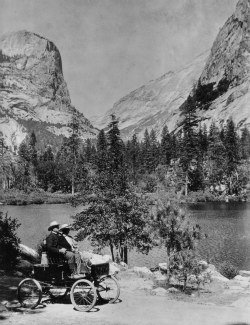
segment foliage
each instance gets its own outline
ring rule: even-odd
[[[121,195],[117,195],[115,191],[106,191],[102,190],[95,190],[95,194],[89,195],[84,202],[82,197],[79,202],[86,204],[86,208],[80,213],[73,217],[74,221],[74,228],[78,230],[77,239],[81,240],[88,237],[94,247],[95,246],[102,247],[109,246],[114,260],[114,248],[118,250],[119,254],[122,255],[122,250],[126,247],[129,249],[136,248],[143,253],[148,253],[149,249],[152,248],[152,240],[150,234],[150,225],[151,221],[147,203],[142,197],[134,193],[132,189],[128,189]]]
[[[18,245],[20,243],[20,239],[16,236],[16,231],[20,225],[17,220],[18,219],[13,219],[7,215],[7,212],[4,216],[3,212],[0,212],[0,264],[2,269],[9,271],[13,270],[17,262],[17,258],[19,254]]]
[[[224,276],[229,279],[232,279],[239,274],[239,269],[233,265],[229,262],[225,261],[219,267],[219,272]]]
[[[187,249],[180,251],[173,255],[170,259],[170,265],[169,267],[171,276],[173,276],[183,283],[183,289],[185,292],[187,284],[187,283],[190,278],[195,280],[191,282],[195,282],[198,286],[198,289],[201,283],[205,283],[210,279],[207,277],[207,273],[202,274],[203,270],[202,266],[199,262],[193,250]]]
[[[154,227],[157,238],[160,238],[161,244],[166,247],[168,259],[167,263],[168,265],[168,274],[169,278],[173,275],[178,275],[178,277],[184,281],[184,287],[185,287],[188,275],[198,273],[195,251],[196,243],[201,239],[201,230],[198,224],[191,226],[183,210],[182,210],[175,204],[169,202],[167,205],[163,204],[163,206],[158,207],[154,223]]]

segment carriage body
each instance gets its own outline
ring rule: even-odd
[[[32,277],[22,280],[18,286],[18,299],[23,307],[30,298],[32,303],[26,307],[33,308],[38,306],[42,299],[43,295],[49,296],[54,299],[55,298],[65,297],[67,293],[70,293],[70,299],[75,308],[80,311],[88,311],[94,307],[98,297],[109,302],[115,302],[118,298],[120,293],[120,289],[117,281],[114,276],[109,275],[109,263],[103,263],[94,265],[87,265],[83,263],[82,271],[84,270],[83,278],[76,280],[71,278],[68,264],[63,262],[57,263],[50,263],[48,265],[38,264],[34,265]]]

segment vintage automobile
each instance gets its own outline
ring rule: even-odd
[[[86,272],[80,280],[70,279],[68,265],[65,261],[59,262],[50,261],[47,265],[39,264],[34,265],[32,276],[24,279],[18,284],[17,295],[21,306],[32,309],[38,306],[41,302],[43,297],[49,297],[53,299],[63,297],[70,293],[70,299],[76,310],[81,311],[90,311],[95,305],[98,298],[109,303],[114,303],[119,298],[120,292],[120,288],[116,278],[112,275],[109,275],[109,263],[104,263],[85,267]]]

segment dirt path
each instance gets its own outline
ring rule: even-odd
[[[202,325],[221,325],[231,325],[250,324],[250,309],[242,309],[234,307],[203,305],[177,301],[169,300],[165,297],[134,295],[131,293],[126,292],[121,294],[121,301],[115,304],[97,305],[91,312],[85,313],[78,312],[74,310],[71,304],[51,304],[47,306],[25,314],[21,314],[17,312],[9,314],[9,316],[1,321],[2,324],[17,325],[36,324],[43,325],[47,325],[51,324],[56,325],[78,325],[84,322],[84,325],[96,324],[109,325],[123,325],[127,324],[134,325],[174,325]]]
[[[4,325],[34,325],[77,325],[81,324],[88,325],[92,324],[109,325],[202,325],[250,325],[250,290],[248,285],[244,291],[233,293],[227,289],[223,289],[224,285],[219,286],[215,285],[216,291],[204,292],[203,296],[196,297],[187,296],[183,302],[183,295],[179,294],[160,296],[149,294],[152,286],[151,280],[141,278],[129,273],[124,273],[120,279],[121,291],[120,300],[114,304],[98,304],[89,313],[82,313],[75,310],[69,301],[54,304],[50,303],[31,311],[14,307],[13,311],[0,313],[0,323]],[[0,300],[8,294],[8,301],[14,301],[15,297],[16,285],[21,279],[7,278],[0,278]],[[237,288],[232,281],[233,288]]]

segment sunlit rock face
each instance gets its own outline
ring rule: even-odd
[[[194,94],[200,86],[203,92],[205,89],[205,94],[198,106],[197,112],[203,122],[209,125],[212,120],[218,123],[224,123],[229,117],[233,118],[239,129],[245,126],[250,127],[250,109],[249,109],[250,97],[250,0],[241,0],[238,3],[235,11],[220,30],[210,52],[204,53],[196,58],[188,65],[175,71],[167,73],[158,79],[152,81],[127,95],[117,102],[105,115],[94,120],[96,126],[102,128],[106,126],[111,114],[115,114],[120,120],[120,125],[124,139],[131,138],[133,133],[137,133],[140,139],[142,138],[146,128],[150,130],[154,128],[159,138],[164,125],[168,126],[170,131],[176,130],[181,124],[183,119],[180,108],[184,103],[189,94]]]
[[[70,130],[68,126],[72,118],[73,111],[67,85],[63,77],[62,62],[60,53],[54,43],[36,34],[25,31],[18,31],[3,36],[0,40],[0,130],[7,144],[12,147],[17,145],[17,148],[29,132],[33,130],[42,138],[47,137],[52,144],[57,141],[59,137],[70,135]],[[97,131],[85,117],[78,111],[76,113],[80,124],[81,134],[82,138],[94,137]]]

